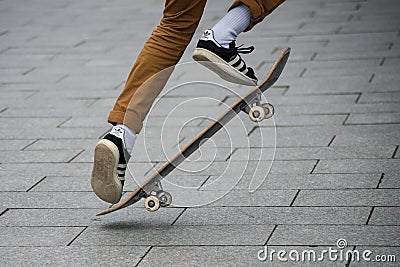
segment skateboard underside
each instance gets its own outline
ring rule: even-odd
[[[240,98],[227,110],[205,128],[179,151],[173,158],[166,162],[144,181],[142,185],[129,194],[126,199],[105,210],[98,213],[97,215],[104,215],[121,209],[129,206],[137,202],[142,198],[146,198],[145,203],[145,207],[151,211],[155,211],[162,207],[170,205],[172,201],[172,196],[168,193],[162,190],[161,180],[165,177],[194,152],[209,138],[210,138],[222,128],[240,112],[246,112],[251,120],[255,122],[260,122],[264,119],[272,117],[274,113],[274,109],[272,105],[268,103],[261,103],[261,94],[271,87],[279,78],[287,62],[290,52],[290,48],[285,48],[276,59],[266,76],[262,81],[245,95]]]

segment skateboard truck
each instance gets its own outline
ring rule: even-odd
[[[268,103],[261,103],[261,94],[260,92],[248,106],[247,104],[243,110],[243,111],[248,114],[251,121],[256,122],[261,122],[262,120],[271,118],[274,114],[274,107],[272,104]]]
[[[172,195],[169,193],[163,190],[162,187],[160,180],[156,185],[157,191],[153,191],[149,193],[151,194],[146,194],[146,198],[144,204],[145,208],[150,211],[156,211],[161,207],[165,207],[169,206],[172,202]]]

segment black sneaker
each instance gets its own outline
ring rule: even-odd
[[[126,167],[130,157],[125,148],[123,141],[123,130],[117,129],[108,134],[96,144],[94,155],[94,163],[91,178],[91,185],[93,190],[98,197],[104,201],[114,204],[118,202],[121,198],[124,184]]]
[[[237,47],[234,41],[230,43],[230,48],[223,48],[214,38],[214,34],[212,30],[206,30],[201,37],[193,54],[193,59],[210,69],[220,76],[223,79],[233,83],[248,85],[257,85],[257,79],[252,68],[248,67],[240,56],[239,53],[247,54],[252,52],[255,48],[253,46],[246,48]]]

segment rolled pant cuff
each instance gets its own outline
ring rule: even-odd
[[[118,111],[112,110],[114,111],[111,111],[108,118],[108,122],[114,125],[117,123],[123,124],[127,126],[131,129],[137,134],[141,131],[143,125],[141,121],[138,119],[131,117],[130,117],[128,121],[125,117],[126,113],[122,111]]]

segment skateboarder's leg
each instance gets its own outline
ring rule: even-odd
[[[203,12],[206,0],[195,0],[189,1],[171,0],[167,0],[165,6],[164,15],[160,23],[150,36],[139,55],[128,77],[124,90],[118,98],[113,109],[110,114],[108,120],[111,123],[123,123],[127,125],[137,133],[141,130],[143,121],[155,98],[162,89],[162,85],[155,88],[145,88],[145,91],[140,88],[149,78],[163,70],[175,65],[179,61],[191,39],[197,27]],[[124,119],[129,106],[136,115],[131,115],[129,121]]]
[[[197,28],[207,0],[193,0],[189,1],[173,0],[166,0],[163,18],[143,47],[129,75],[124,89],[118,98],[109,116],[108,121],[115,125],[110,133],[98,143],[95,149],[94,164],[91,181],[92,187],[98,197],[107,202],[114,203],[118,202],[122,194],[122,189],[125,173],[126,165],[129,160],[136,136],[140,132],[143,122],[155,99],[165,84],[174,65],[179,61]],[[156,79],[148,79],[161,72]]]
[[[235,41],[237,37],[241,32],[249,30],[262,20],[282,3],[285,0],[236,0],[229,9],[228,13],[213,27],[205,31],[202,37],[201,37],[193,54],[194,59],[214,71],[224,79],[234,83],[238,83],[248,85],[253,85],[257,83],[257,79],[252,68],[247,67],[245,63],[239,54],[242,53],[251,53],[255,47],[241,48],[236,47]],[[208,62],[217,63],[212,65]]]

